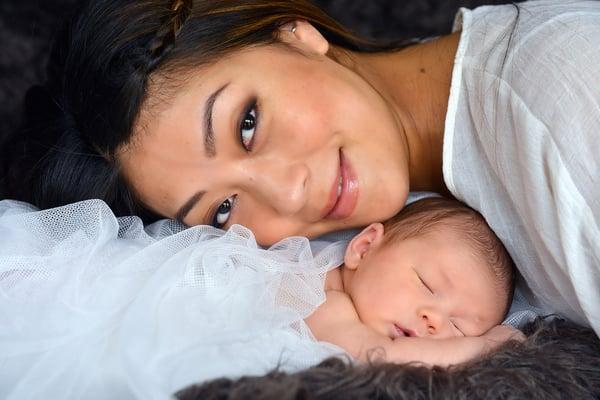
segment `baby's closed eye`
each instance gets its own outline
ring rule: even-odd
[[[450,321],[451,324],[453,329],[457,335],[458,336],[467,336],[459,326],[459,322],[454,319],[451,318]]]

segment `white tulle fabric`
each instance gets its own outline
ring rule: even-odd
[[[207,226],[184,229],[173,221],[162,221],[145,229],[137,218],[116,218],[103,202],[94,200],[40,212],[29,205],[12,201],[0,201],[0,399],[165,399],[186,385],[217,377],[264,373],[276,367],[286,370],[301,369],[342,351],[336,347],[316,342],[303,321],[325,298],[323,287],[326,271],[340,264],[345,246],[343,241],[311,247],[305,238],[289,238],[264,251],[257,245],[251,232],[238,225],[225,232]]]

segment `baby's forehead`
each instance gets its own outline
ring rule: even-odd
[[[454,222],[441,221],[433,225],[429,226],[425,229],[416,232],[405,237],[397,237],[387,241],[387,246],[393,246],[408,241],[420,244],[417,246],[409,247],[410,251],[423,253],[421,255],[431,258],[441,258],[469,260],[471,265],[475,265],[477,267],[469,269],[469,274],[494,278],[497,274],[496,267],[493,262],[493,254],[487,254],[482,248],[482,246],[469,230],[463,229]],[[447,264],[432,262],[429,268],[438,269],[445,274],[451,274],[463,275],[464,271],[460,268],[453,269],[446,271]],[[402,258],[402,253],[397,255]]]
[[[469,229],[461,225],[467,221],[452,221],[447,219],[420,224],[416,224],[412,221],[405,225],[401,222],[397,222],[392,226],[388,226],[384,233],[384,242],[389,245],[393,245],[409,240],[429,243],[443,242],[449,239],[453,239],[456,245],[455,248],[457,251],[469,247],[474,247],[474,240]],[[459,219],[456,217],[452,217],[453,220]]]

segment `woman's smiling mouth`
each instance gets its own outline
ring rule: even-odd
[[[341,148],[339,154],[340,164],[337,176],[331,187],[330,191],[329,200],[324,210],[324,218],[337,220],[349,217],[353,212],[356,207],[358,196],[358,180],[350,163],[344,154]]]

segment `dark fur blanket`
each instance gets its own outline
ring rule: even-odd
[[[491,355],[456,367],[431,369],[416,365],[399,365],[380,363],[353,366],[344,360],[332,358],[316,366],[294,374],[275,371],[263,377],[245,377],[237,380],[221,379],[188,388],[177,394],[179,400],[241,400],[245,399],[270,400],[359,400],[367,399],[399,400],[443,399],[447,400],[536,399],[552,400],[566,399],[588,400],[600,398],[600,342],[592,331],[560,320],[546,321],[539,320],[528,325],[525,330],[529,335],[525,343],[510,343]]]

